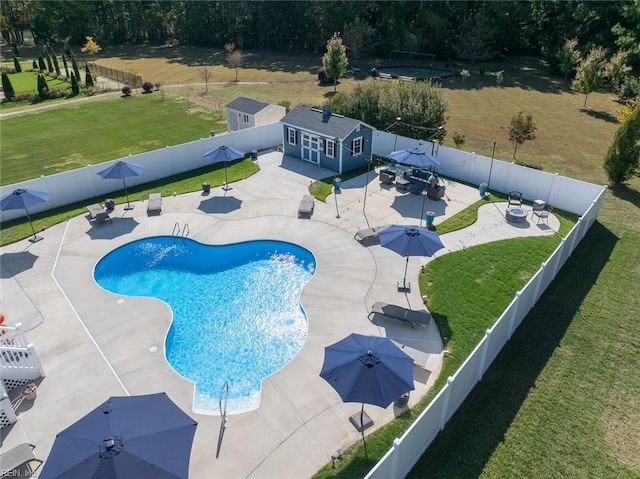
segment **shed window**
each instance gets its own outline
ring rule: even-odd
[[[335,157],[335,142],[332,140],[325,140],[326,150],[326,155],[331,158]]]
[[[247,114],[243,114],[243,119],[245,123],[249,123],[249,115]]]
[[[359,137],[354,139],[353,138],[351,151],[353,156],[359,155],[363,153],[363,137]]]
[[[289,143],[293,145],[297,145],[297,131],[294,129],[289,127],[288,129],[287,127],[287,138]]]

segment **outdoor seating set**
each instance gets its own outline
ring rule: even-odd
[[[394,185],[398,191],[404,192],[409,191],[415,194],[421,194],[425,191],[428,198],[432,200],[439,200],[443,198],[447,186],[438,184],[438,176],[430,171],[422,169],[413,168],[406,171],[401,174],[396,171],[388,169],[381,170],[379,174],[381,184]]]
[[[526,210],[522,208],[522,204],[523,196],[521,192],[517,191],[512,191],[508,193],[508,204],[505,215],[507,221],[516,223],[519,222],[525,222],[528,214]],[[547,205],[545,201],[538,199],[533,202],[532,215],[532,219],[535,215],[538,219],[538,224],[541,220],[548,221],[549,214],[553,211],[553,207],[551,205]]]
[[[302,217],[306,216],[310,218],[313,213],[315,204],[314,197],[311,195],[304,195],[302,199],[299,204],[298,211],[298,217]]]

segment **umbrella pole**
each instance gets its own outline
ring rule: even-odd
[[[30,238],[29,241],[33,243],[34,243],[42,239],[41,237],[37,237],[32,221],[28,212],[28,210],[25,205],[25,211],[33,233],[33,238]]]
[[[123,182],[125,193],[127,200],[127,206],[123,209],[128,210],[133,209],[133,206],[130,205],[126,183],[125,178],[123,178]]]
[[[420,225],[422,225],[422,221],[424,216],[425,198],[426,196],[423,191],[422,193],[421,193],[423,197],[421,213],[420,218]]]
[[[227,168],[227,162],[225,159],[225,183],[223,188],[226,192],[229,188],[228,185]]]
[[[368,456],[365,438],[363,423],[364,409],[364,403],[362,403],[360,419],[361,432],[363,443],[365,454],[365,458],[367,458],[368,460]]]
[[[405,270],[403,282],[403,286],[406,290],[406,279],[408,267],[409,258],[407,255],[406,259]]]

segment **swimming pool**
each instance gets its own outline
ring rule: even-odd
[[[165,301],[173,310],[173,321],[165,339],[165,355],[168,362],[179,374],[195,383],[194,412],[218,415],[218,403],[222,387],[228,380],[229,388],[228,414],[255,410],[259,405],[262,379],[274,373],[290,361],[300,350],[307,336],[308,326],[300,301],[301,290],[315,272],[315,259],[309,251],[294,244],[278,241],[262,240],[215,246],[202,244],[193,240],[171,236],[158,236],[135,241],[122,246],[105,255],[94,268],[94,278],[101,287],[116,294],[153,297]]]

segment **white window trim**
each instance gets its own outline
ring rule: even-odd
[[[296,132],[295,128],[287,127],[287,140],[289,144],[293,145],[297,145],[296,138]]]
[[[243,120],[245,123],[249,123],[249,115],[247,114],[243,114]]]
[[[356,156],[362,154],[364,150],[364,139],[361,135],[361,137],[354,138],[352,141],[352,150],[351,152],[352,156]]]
[[[335,142],[332,140],[325,140],[326,148],[326,155],[329,157],[334,158],[335,156]]]

